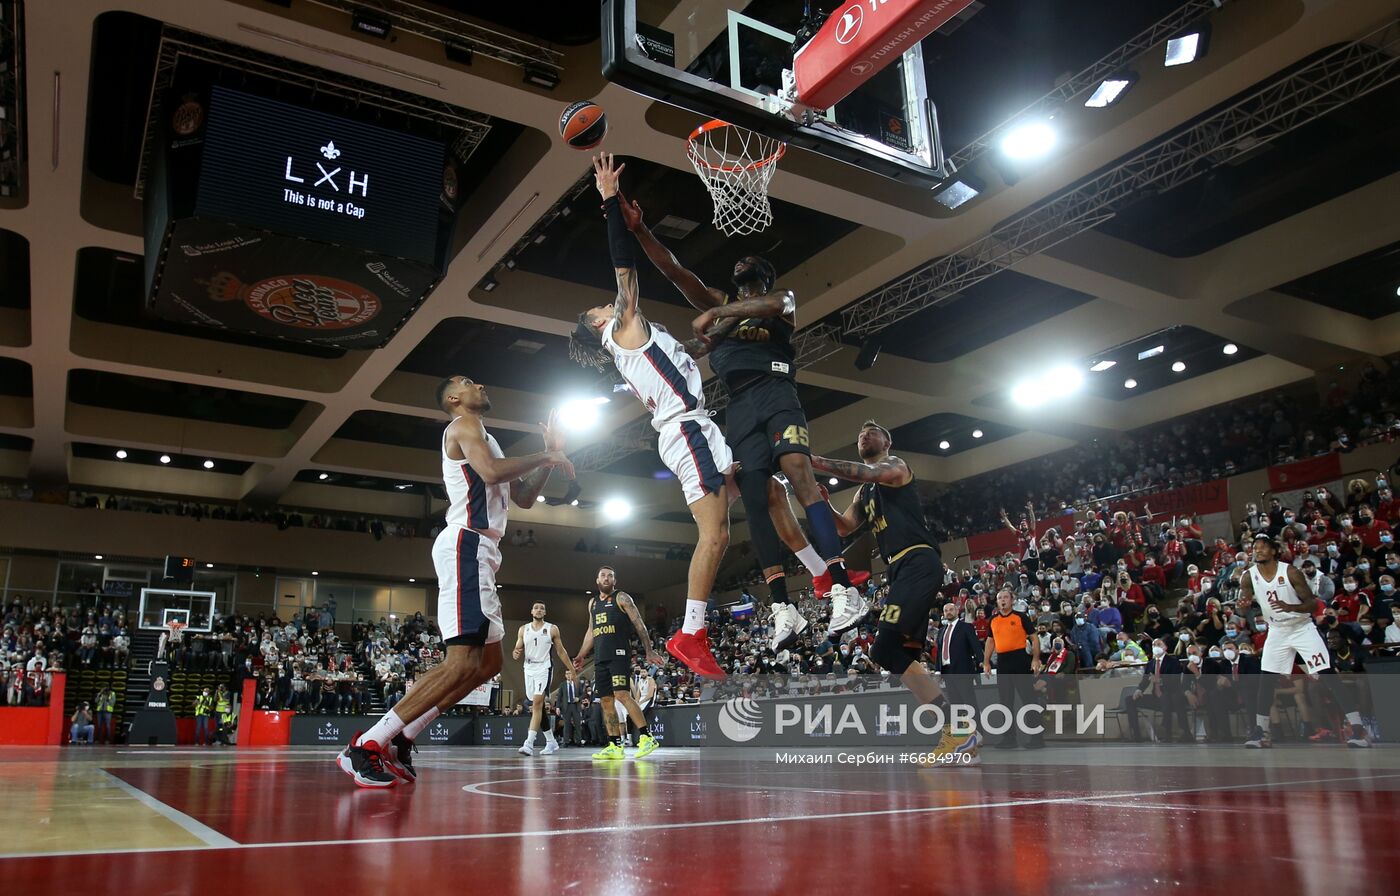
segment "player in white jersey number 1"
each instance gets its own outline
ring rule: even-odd
[[[1351,747],[1369,747],[1360,716],[1345,689],[1339,686],[1330,662],[1328,648],[1312,620],[1319,603],[1299,568],[1278,562],[1279,543],[1269,535],[1261,533],[1253,540],[1254,562],[1241,584],[1241,593],[1251,595],[1270,625],[1261,656],[1261,679],[1256,706],[1256,723],[1245,747],[1266,748],[1271,747],[1269,710],[1272,706],[1278,675],[1291,675],[1296,657],[1311,677],[1328,690],[1352,727],[1352,735],[1347,742]]]
[[[515,661],[524,660],[525,694],[531,701],[531,720],[526,740],[518,752],[531,756],[535,755],[534,743],[544,721],[545,747],[542,754],[548,755],[559,751],[559,745],[553,733],[552,723],[544,717],[544,706],[552,680],[553,665],[551,652],[560,658],[566,670],[566,678],[571,681],[575,678],[571,659],[564,646],[557,626],[545,621],[546,609],[544,602],[536,602],[531,610],[532,621],[520,627],[512,656]]]
[[[507,459],[481,419],[492,407],[484,387],[463,376],[453,376],[437,384],[437,404],[452,418],[442,438],[442,469],[448,500],[445,526],[433,544],[432,553],[439,589],[437,616],[447,653],[443,662],[419,678],[401,701],[366,732],[356,735],[336,763],[362,787],[391,787],[399,780],[416,780],[411,758],[414,739],[431,721],[501,670],[504,629],[495,580],[501,558],[499,543],[506,529],[509,502],[523,509],[533,507],[553,468],[562,467],[571,479],[575,471],[563,450],[564,440],[552,411],[543,430],[545,451]]]

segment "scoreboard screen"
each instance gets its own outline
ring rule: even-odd
[[[195,210],[196,215],[222,218],[272,231],[367,250],[429,264],[436,264],[440,206],[447,147],[442,143],[216,85],[211,90]]]

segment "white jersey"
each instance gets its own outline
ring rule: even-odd
[[[624,349],[612,338],[617,322],[614,318],[602,330],[602,344],[611,355],[617,369],[629,387],[652,415],[652,425],[659,433],[667,422],[686,417],[706,417],[700,372],[695,362],[683,349],[680,343],[661,326],[647,322],[651,334],[641,348]]]
[[[1276,611],[1269,603],[1270,598],[1276,598],[1286,604],[1300,606],[1302,601],[1289,580],[1287,564],[1278,563],[1272,580],[1265,579],[1257,564],[1250,567],[1249,572],[1251,577],[1254,599],[1268,623],[1271,632],[1292,632],[1313,625],[1312,614]]]
[[[532,622],[526,624],[524,628],[524,661],[527,666],[549,665],[552,648],[552,637],[553,627],[551,623],[546,622],[537,630]]]
[[[507,528],[509,497],[509,481],[489,486],[467,461],[448,457],[444,431],[442,451],[442,466],[444,483],[449,503],[446,514],[446,524],[473,530],[498,543]],[[486,433],[486,441],[492,456],[496,458],[505,457],[494,436]]]

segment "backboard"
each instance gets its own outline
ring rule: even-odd
[[[971,1],[957,0],[917,4],[912,0],[844,0],[821,32],[822,20],[806,14],[813,5],[797,0],[603,0],[603,73],[609,80],[645,96],[765,134],[799,147],[906,183],[931,188],[952,173],[939,144],[936,112],[928,98],[920,40]],[[848,81],[860,81],[852,91],[822,109],[800,102],[794,46],[799,45],[809,67],[817,56],[834,77],[815,92],[823,98],[842,95]],[[888,18],[917,5],[938,11],[923,15],[917,26],[879,33],[880,14]],[[865,21],[865,36],[857,40],[850,23]],[[861,50],[858,44],[879,38],[881,44]],[[883,51],[894,60],[867,61]]]

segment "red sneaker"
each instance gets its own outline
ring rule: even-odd
[[[667,641],[666,646],[669,653],[678,659],[694,672],[704,677],[714,679],[722,679],[726,677],[724,672],[713,657],[708,641],[707,630],[703,628],[693,634],[678,632]]]
[[[813,578],[813,586],[816,597],[827,598],[831,591],[833,582],[831,576],[829,572]],[[871,579],[871,572],[862,570],[853,570],[848,573],[851,585],[857,589],[863,586]]]
[[[1331,729],[1325,728],[1319,728],[1314,734],[1309,737],[1310,742],[1324,742],[1338,737]]]

